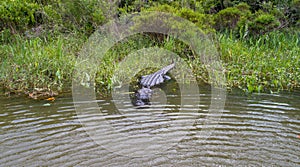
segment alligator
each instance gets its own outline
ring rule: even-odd
[[[175,63],[173,63],[161,69],[154,73],[148,75],[142,76],[140,81],[141,89],[137,90],[135,93],[135,97],[132,103],[136,106],[150,105],[150,99],[152,95],[153,91],[152,92],[151,87],[156,86],[162,83],[166,80],[170,80],[172,78],[166,75],[168,71],[170,71],[175,65]]]

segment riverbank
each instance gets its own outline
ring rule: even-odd
[[[176,18],[181,18],[181,22],[165,22],[161,24],[181,31],[193,34],[191,27],[195,26],[214,40],[215,46],[218,50],[225,75],[226,81],[223,86],[229,89],[238,88],[248,93],[257,92],[277,92],[283,90],[292,90],[300,86],[300,69],[299,18],[300,0],[254,3],[248,1],[214,1],[206,2],[184,1],[122,1],[116,4],[103,1],[91,0],[87,1],[79,0],[51,1],[11,0],[0,2],[0,71],[0,88],[6,94],[37,94],[54,91],[71,90],[73,73],[81,62],[77,60],[84,45],[95,31],[113,19],[123,20],[125,16],[133,14],[141,20],[135,20],[134,26],[142,27],[146,19],[155,28],[157,23],[153,23],[153,13],[165,12],[170,14]],[[148,32],[131,36],[119,42],[107,51],[102,64],[92,68],[95,72],[96,92],[104,95],[109,94],[113,86],[113,73],[117,66],[126,56],[142,49],[152,47],[170,51],[176,54],[188,64],[199,83],[212,83],[209,78],[207,70],[201,59],[201,55],[197,55],[191,47],[174,37],[152,32]],[[92,78],[92,76],[85,76],[77,81],[81,82],[85,78]],[[139,64],[137,60],[133,60],[132,64]],[[185,24],[193,22],[193,26]],[[124,76],[128,76],[125,71]]]
[[[292,90],[295,88],[300,86],[300,54],[299,31],[281,32],[274,32],[263,35],[258,38],[251,38],[247,40],[237,40],[227,35],[220,35],[221,59],[224,63],[227,73],[226,71],[227,87],[237,87],[247,92],[277,92],[283,90]]]
[[[275,31],[257,38],[243,39],[235,38],[231,33],[220,33],[216,36],[220,53],[220,57],[226,72],[226,87],[230,89],[233,88],[239,88],[247,92],[277,92],[283,90],[292,90],[300,86],[300,59],[299,34],[295,31],[285,32]],[[75,66],[77,57],[87,37],[77,34],[70,35],[59,34],[58,36],[46,38],[41,38],[37,37],[33,38],[15,37],[11,43],[0,45],[2,66],[1,64],[0,80],[1,86],[6,94],[13,93],[29,93],[39,89],[47,89],[60,92],[63,89],[71,89],[72,76]],[[141,36],[132,37],[132,38],[110,50],[107,57],[109,58],[104,66],[100,67],[96,80],[97,90],[99,94],[108,94],[112,86],[111,78],[115,67],[115,63],[131,52],[147,46],[157,46],[166,49],[173,48],[179,56],[190,55],[184,46],[169,38],[159,43],[147,37],[140,41]],[[198,72],[193,59],[186,59],[188,64],[190,64],[196,77],[199,78],[199,82],[209,82],[202,78],[208,78],[201,68]]]
[[[46,90],[60,91],[66,87],[70,87],[73,72],[76,59],[76,55],[80,49],[84,41],[83,37],[78,39],[76,35],[66,35],[61,34],[55,37],[41,38],[37,37],[28,39],[28,38],[17,36],[9,43],[0,45],[1,58],[2,65],[1,63],[0,81],[1,87],[6,94],[28,94],[33,92],[36,90]]]

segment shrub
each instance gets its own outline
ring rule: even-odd
[[[243,14],[247,14],[251,13],[250,8],[250,7],[247,3],[241,2],[243,3],[236,4],[238,5],[234,6],[242,12],[246,12]]]
[[[290,15],[290,22],[295,25],[298,26],[300,26],[300,11],[299,13],[300,9],[300,0],[293,0],[292,4],[289,11],[288,15]]]
[[[207,14],[200,13],[188,8],[176,8],[172,6],[168,5],[157,5],[159,6],[148,8],[150,9],[146,9],[143,11],[155,11],[171,13],[178,16],[188,20],[196,25],[206,33],[213,32],[214,30],[212,27],[214,23],[212,16]]]
[[[285,21],[285,17],[282,12],[278,9],[273,7],[271,3],[264,3],[264,7],[265,11],[260,10],[253,14],[250,10],[250,6],[245,3],[241,3],[235,6],[227,8],[221,11],[215,15],[215,28],[220,31],[228,30],[232,31],[240,37],[244,37],[254,35],[264,34],[269,32],[277,28],[281,25],[280,18],[283,25]]]
[[[214,24],[213,19],[211,15],[203,14],[199,13],[187,8],[181,8],[177,13],[177,15],[186,19],[192,22],[197,25],[200,29],[204,30],[204,32],[211,32],[213,31],[212,26]]]
[[[45,29],[51,30],[55,27],[57,27],[64,32],[69,32],[74,30],[79,31],[85,32],[87,34],[91,34],[97,26],[101,25],[105,20],[105,18],[101,8],[103,6],[101,1],[95,0],[66,0],[62,1],[58,0],[52,0],[48,1],[42,0],[8,0],[6,1],[0,1],[0,26],[1,36],[5,35],[6,31],[8,31],[4,29],[8,29],[12,34],[20,33],[18,34],[23,34],[26,30],[30,31],[31,28],[40,26],[42,24]]]
[[[60,25],[62,22],[60,15],[56,11],[57,6],[49,5],[44,5],[39,2],[35,2],[34,0],[24,0],[26,1],[18,0],[8,0],[6,1],[1,1],[0,4],[0,43],[7,43],[15,40],[15,36],[23,35],[23,34],[27,37],[34,37],[43,35],[48,36],[49,33],[43,30],[47,29],[51,30],[56,25]]]
[[[37,3],[27,2],[29,1],[15,0],[9,0],[5,1],[1,1],[0,4],[0,30],[9,29],[13,33],[17,33],[17,31],[24,31],[28,26],[32,26],[36,24],[35,13],[37,11],[41,8],[40,7]]]
[[[216,22],[215,27],[217,30],[234,29],[235,29],[240,18],[242,14],[240,10],[238,8],[234,7],[230,7],[225,9],[220,11],[220,12],[215,15],[215,20]]]
[[[254,20],[249,23],[249,30],[250,30],[252,34],[264,34],[276,28],[280,25],[280,23],[276,17],[270,14],[266,13],[259,13],[254,19]]]
[[[73,29],[81,31],[86,33],[87,34],[91,34],[97,26],[101,25],[105,20],[105,18],[102,12],[101,7],[101,2],[94,0],[87,1],[83,0],[66,0],[61,3],[60,4],[60,13],[62,17],[63,21],[63,25],[65,29],[69,31],[70,30],[72,31]]]
[[[237,32],[246,31],[247,23],[248,23],[250,19],[252,14],[251,15],[250,7],[248,4],[244,3],[239,3],[239,4],[233,7],[230,7],[225,9],[221,11],[217,14],[215,15],[215,19],[216,23],[215,27],[217,30],[221,30],[221,31],[229,29],[237,31]]]

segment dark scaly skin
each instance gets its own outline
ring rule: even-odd
[[[152,95],[153,91],[149,88],[156,85],[158,85],[166,80],[172,79],[170,77],[166,75],[167,72],[172,69],[175,65],[175,63],[174,63],[170,65],[169,65],[154,73],[146,76],[143,76],[140,82],[142,88],[138,90],[135,94],[135,99],[132,103],[136,106],[150,105],[150,99]]]
[[[140,89],[135,93],[135,101],[134,99],[133,103],[135,106],[139,106],[150,105],[150,99],[152,95],[152,93],[153,91],[149,88],[144,87]]]
[[[174,63],[172,64],[171,64],[152,74],[146,75],[147,76],[142,76],[142,78],[140,82],[140,84],[144,87],[151,87],[156,85],[160,85],[158,84],[165,82],[163,81],[167,79],[170,78],[170,77],[166,75],[167,72],[172,69],[175,65],[175,63]]]

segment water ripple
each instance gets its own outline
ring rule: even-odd
[[[168,95],[168,100],[166,104],[155,103],[149,108],[140,109],[132,107],[129,102],[123,101],[117,103],[124,104],[124,108],[118,110],[114,105],[115,101],[108,99],[95,100],[102,109],[95,112],[88,112],[96,108],[86,108],[84,113],[76,113],[71,97],[59,98],[48,107],[43,106],[44,101],[32,101],[19,98],[10,99],[5,97],[1,97],[0,114],[0,123],[1,127],[0,136],[1,151],[0,164],[4,166],[221,166],[296,166],[300,164],[300,144],[298,136],[300,132],[300,97],[298,93],[277,95],[259,94],[249,96],[232,93],[228,95],[225,110],[217,112],[209,112],[210,96],[209,92],[201,92],[200,101],[196,107],[189,105],[180,107],[180,97],[173,95]],[[75,105],[82,105],[90,103],[88,100]],[[206,122],[209,117],[211,122]]]

